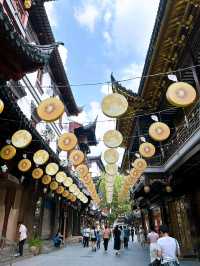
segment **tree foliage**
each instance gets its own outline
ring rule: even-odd
[[[99,183],[99,191],[102,195],[102,199],[100,207],[103,208],[109,208],[110,210],[110,212],[108,216],[108,221],[111,223],[113,223],[118,217],[130,214],[131,210],[131,205],[128,199],[126,201],[120,202],[119,203],[118,197],[118,193],[119,193],[122,186],[124,180],[124,176],[122,175],[117,175],[115,178],[113,195],[113,199],[111,204],[108,204],[106,200],[106,185],[105,178],[106,174],[102,172],[101,177]]]

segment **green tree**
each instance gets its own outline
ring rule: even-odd
[[[115,178],[113,194],[113,199],[111,204],[108,204],[106,200],[106,184],[105,180],[106,174],[102,172],[101,177],[99,183],[99,191],[100,191],[102,195],[102,199],[100,207],[103,208],[110,208],[110,213],[108,216],[108,220],[111,224],[112,223],[120,216],[126,215],[130,214],[131,210],[131,205],[128,199],[126,201],[120,202],[119,202],[118,198],[118,194],[120,191],[124,180],[124,176],[122,175],[117,175]]]

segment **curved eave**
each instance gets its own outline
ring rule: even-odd
[[[27,73],[33,72],[42,67],[49,61],[50,55],[46,54],[42,50],[35,47],[26,42],[26,41],[20,34],[16,32],[8,17],[4,12],[2,4],[0,4],[0,46],[1,44],[0,55],[1,60],[0,63],[0,78],[4,80],[11,80],[9,79],[18,80],[20,79]]]
[[[70,115],[78,115],[82,111],[80,107],[78,107],[74,98],[71,87],[68,80],[65,69],[62,62],[58,49],[56,48],[53,52],[49,64],[55,84],[58,85],[59,92],[62,99],[65,105],[67,114]],[[29,14],[29,18],[31,25],[35,32],[38,38],[40,44],[51,44],[55,42],[55,39],[51,28],[45,8],[43,3],[40,2],[33,6],[32,7]]]

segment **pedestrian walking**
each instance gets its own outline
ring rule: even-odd
[[[120,226],[119,229],[121,231],[120,238],[120,246],[122,250],[124,247],[124,230],[122,226]]]
[[[178,257],[180,257],[180,247],[178,242],[176,239],[169,236],[169,230],[167,226],[165,225],[161,225],[160,228],[160,237],[157,242],[158,246],[158,255],[161,259],[161,265],[166,266],[175,266],[179,265]]]
[[[84,248],[87,247],[89,247],[89,243],[90,233],[90,228],[87,226],[84,230]]]
[[[156,266],[156,262],[159,266],[160,262],[160,258],[159,260],[157,253],[158,248],[157,241],[159,238],[158,232],[157,234],[153,225],[148,235],[147,236],[147,240],[150,246],[149,245],[150,253],[150,259],[151,265],[155,265]]]
[[[130,229],[131,233],[131,237],[133,243],[134,242],[134,238],[135,232],[134,227],[131,227],[131,231]]]
[[[128,248],[128,244],[130,235],[130,231],[128,227],[126,226],[124,226],[124,231],[123,229],[124,233],[124,248],[128,249],[126,248]]]
[[[111,235],[111,232],[107,225],[105,225],[105,230],[104,228],[103,234],[104,248],[105,252],[107,252],[109,240]]]
[[[98,229],[96,233],[97,239],[97,249],[101,249],[100,248],[101,243],[102,235],[101,229]]]
[[[19,241],[18,246],[19,250],[18,250],[19,252],[14,256],[23,256],[23,252],[25,241],[26,243],[27,235],[27,227],[23,224],[24,223],[20,221],[19,223],[18,221],[18,227]]]
[[[142,247],[145,247],[145,238],[144,231],[142,227],[143,226],[140,226],[139,231],[139,240]]]
[[[97,239],[97,235],[96,230],[94,225],[90,231],[91,244],[92,250],[92,251],[96,251],[96,245]]]
[[[116,250],[116,255],[120,255],[121,240],[120,238],[121,234],[121,230],[119,228],[117,224],[113,231],[114,245],[114,250]]]

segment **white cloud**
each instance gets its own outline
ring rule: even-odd
[[[96,6],[91,4],[86,1],[82,7],[79,7],[75,8],[74,12],[74,16],[81,26],[85,26],[90,32],[93,32],[95,28],[96,23],[99,16],[99,14],[98,10]]]
[[[67,68],[67,64],[68,52],[67,48],[65,46],[59,45],[58,49],[63,63],[64,67]]]
[[[101,89],[101,93],[106,95],[110,93],[112,93],[112,89],[111,84],[105,84],[103,85],[102,85]]]
[[[104,16],[104,20],[105,24],[109,24],[110,20],[111,22],[112,14],[110,10],[107,10]]]
[[[45,2],[44,4],[48,17],[51,27],[57,27],[58,25],[58,21],[57,16],[55,10],[56,10],[55,5],[55,3],[53,2]]]
[[[128,88],[126,89],[131,89],[132,91],[137,93],[139,88],[139,85],[141,80],[142,79],[138,78],[142,76],[143,67],[143,63],[139,64],[135,63],[133,63],[129,65],[121,71],[122,74],[120,79],[124,79],[135,78],[135,79],[125,82],[123,82],[123,85]]]
[[[156,11],[160,0],[126,0],[120,1],[122,0],[115,0],[115,14],[112,26],[112,33],[115,43],[116,48],[119,52],[123,52],[124,54],[128,54],[135,52],[139,55],[144,56],[149,43],[150,38],[152,31],[155,19]]]
[[[104,31],[106,32],[103,32],[103,36],[107,44],[110,45],[112,42],[112,38],[109,32],[108,31]]]

